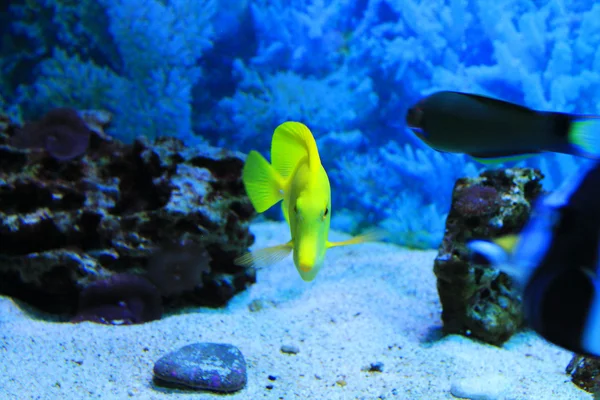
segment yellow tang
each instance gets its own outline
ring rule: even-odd
[[[242,177],[249,198],[258,213],[263,213],[281,200],[283,213],[290,228],[291,240],[286,243],[248,253],[235,260],[236,264],[245,266],[270,265],[280,261],[293,251],[294,264],[303,280],[312,281],[322,266],[326,250],[331,247],[356,244],[377,239],[381,235],[375,232],[359,236],[340,242],[329,242],[328,238],[331,216],[331,191],[328,176],[322,165],[315,140],[309,129],[302,123],[288,121],[278,126],[274,131],[271,147],[271,165],[262,155],[255,151],[250,152],[244,165]]]

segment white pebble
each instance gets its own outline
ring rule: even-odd
[[[509,384],[508,379],[501,375],[494,374],[467,378],[456,381],[451,386],[450,392],[455,397],[463,399],[478,400],[499,400],[505,397]]]

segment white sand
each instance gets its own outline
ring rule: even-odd
[[[156,322],[135,326],[106,326],[92,323],[68,324],[37,320],[10,299],[0,297],[0,399],[127,399],[210,399],[224,396],[211,394],[194,395],[153,388],[152,363],[164,354],[187,344],[203,341],[232,343],[240,348],[248,364],[248,385],[243,391],[223,397],[230,399],[378,399],[451,399],[450,386],[461,379],[491,374],[508,380],[507,399],[588,399],[592,397],[574,386],[564,371],[572,355],[529,333],[519,334],[500,349],[455,335],[435,340],[441,326],[440,311],[432,268],[435,251],[410,251],[390,244],[374,243],[329,250],[325,267],[313,283],[302,282],[290,260],[259,272],[257,284],[238,296],[224,310],[192,309]],[[261,223],[253,226],[258,248],[288,240],[284,224]],[[382,373],[361,372],[361,367],[379,361],[384,364]],[[301,351],[295,356],[279,352],[282,344],[296,344]],[[247,305],[257,298],[267,305],[262,311],[250,312]],[[276,375],[276,382],[269,381],[267,375]]]

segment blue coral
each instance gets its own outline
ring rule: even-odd
[[[212,46],[213,29],[211,19],[216,10],[216,1],[191,2],[183,0],[173,0],[165,2],[157,0],[120,0],[99,2],[104,7],[102,15],[107,19],[109,36],[102,35],[98,37],[109,41],[98,44],[101,55],[95,57],[83,56],[69,50],[73,46],[55,47],[50,56],[42,60],[38,67],[37,77],[32,84],[21,86],[18,99],[25,107],[35,111],[47,108],[49,104],[85,108],[106,108],[115,112],[116,117],[112,129],[113,133],[122,140],[129,142],[139,135],[154,137],[163,135],[180,137],[185,140],[192,136],[192,89],[202,76],[198,62],[204,52]],[[65,27],[56,33],[70,32],[69,38],[62,41],[72,45],[74,26],[71,18],[62,22]],[[90,2],[82,2],[82,6],[67,15],[83,13]],[[57,18],[66,13],[55,12]],[[56,11],[63,8],[56,6]]]

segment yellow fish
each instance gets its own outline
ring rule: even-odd
[[[274,264],[293,252],[293,261],[303,281],[312,281],[323,265],[326,250],[332,247],[362,243],[380,238],[380,234],[375,232],[359,236],[340,242],[330,242],[328,238],[331,216],[331,191],[328,176],[322,165],[315,140],[309,129],[302,123],[288,121],[278,126],[274,131],[271,147],[271,165],[260,153],[253,151],[249,152],[242,174],[242,179],[251,202],[259,214],[266,211],[281,200],[283,214],[290,228],[291,240],[286,243],[248,253],[236,259],[236,264],[246,266],[262,266]]]

